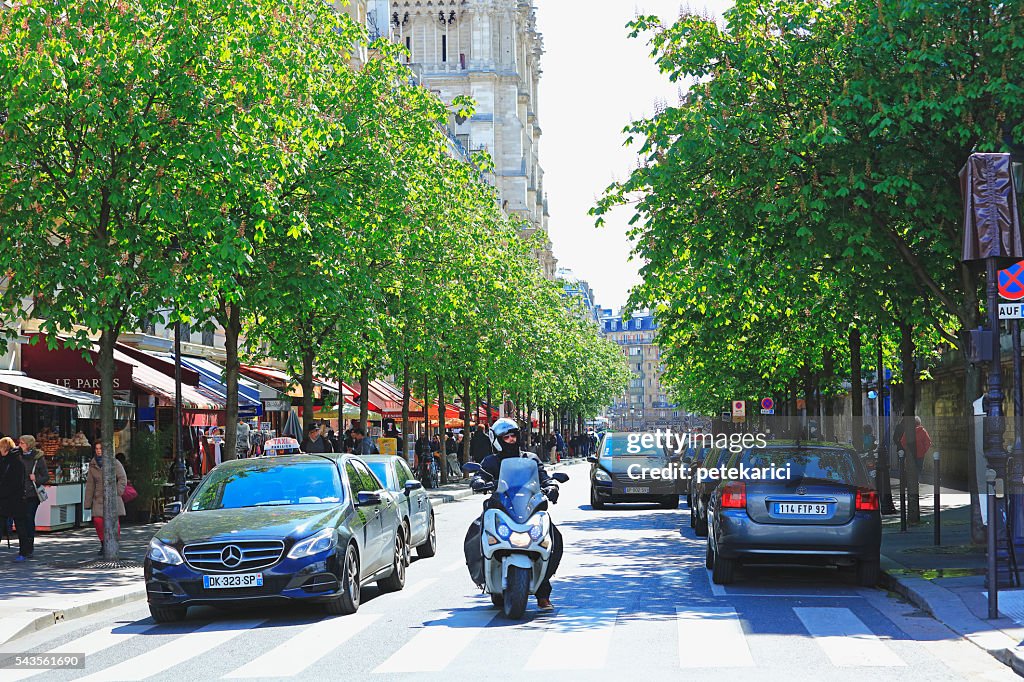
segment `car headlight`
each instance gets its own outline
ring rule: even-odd
[[[612,479],[610,475],[604,469],[596,468],[594,473],[594,477],[596,481],[611,483]]]
[[[297,559],[322,553],[334,549],[337,545],[338,536],[336,530],[332,528],[326,528],[307,538],[296,543],[290,551],[287,556],[292,559]]]
[[[147,557],[153,562],[171,565],[181,565],[184,561],[180,553],[173,547],[154,538],[150,541]]]

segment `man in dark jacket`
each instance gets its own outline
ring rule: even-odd
[[[370,455],[379,454],[379,450],[373,440],[366,435],[364,427],[360,425],[352,426],[351,434],[355,443],[353,447],[353,454],[358,455]]]
[[[320,434],[320,427],[315,423],[310,425],[307,436],[300,446],[301,452],[314,454],[329,453],[333,451],[328,442]]]
[[[470,455],[473,462],[480,463],[491,453],[491,444],[484,431],[483,425],[478,425],[476,430],[473,434],[470,443]]]
[[[34,547],[36,511],[40,503],[37,487],[45,486],[49,479],[49,474],[43,453],[35,448],[36,440],[32,435],[23,435],[19,440],[21,461],[24,468],[22,514],[15,518],[19,539],[19,554],[13,561],[20,562],[32,558]]]

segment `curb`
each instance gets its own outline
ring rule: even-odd
[[[893,575],[888,571],[903,567],[882,554],[883,569],[879,582],[882,587],[901,596],[961,637],[982,649],[1019,675],[1024,677],[1024,647],[1004,632],[971,613],[954,593],[923,578]]]
[[[141,600],[146,597],[146,591],[144,586],[133,586],[129,589],[123,589],[116,594],[85,602],[65,609],[53,610],[46,609],[45,612],[29,620],[19,629],[8,635],[6,639],[0,645],[4,645],[18,638],[60,623],[65,621],[90,615],[131,602]]]

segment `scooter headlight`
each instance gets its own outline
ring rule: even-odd
[[[528,547],[531,543],[531,533],[521,532],[516,532],[511,535],[510,542],[514,547],[523,548]]]

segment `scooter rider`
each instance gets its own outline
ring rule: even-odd
[[[556,503],[559,495],[558,485],[545,470],[536,454],[521,449],[519,424],[511,418],[500,418],[491,428],[492,453],[481,462],[481,467],[490,474],[493,481],[498,479],[502,461],[510,458],[527,457],[532,459],[537,463],[540,483],[543,493],[551,503]],[[535,594],[539,610],[550,611],[554,608],[550,600],[550,595],[552,590],[550,581],[557,569],[563,553],[563,543],[561,534],[552,522],[551,526],[552,538],[552,549],[546,574]]]

